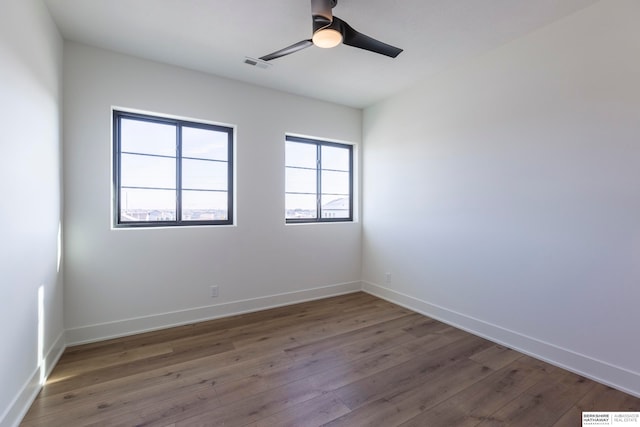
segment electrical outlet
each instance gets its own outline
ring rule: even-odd
[[[215,298],[219,296],[219,290],[218,286],[211,286],[210,289],[210,296],[213,298]]]
[[[391,273],[387,272],[386,274],[385,272],[385,283],[387,284],[391,284]]]

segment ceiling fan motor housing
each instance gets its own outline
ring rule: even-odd
[[[331,11],[337,4],[337,0],[311,0],[311,6],[314,23],[318,20],[322,21],[326,20],[325,24],[329,24],[333,20],[332,11]]]

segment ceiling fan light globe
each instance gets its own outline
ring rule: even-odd
[[[334,29],[329,28],[325,28],[317,31],[313,34],[312,40],[315,45],[321,48],[332,48],[343,42],[342,41],[342,34],[338,31]]]

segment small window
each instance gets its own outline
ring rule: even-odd
[[[194,122],[119,111],[114,111],[113,123],[114,127],[114,210],[115,226],[122,227],[180,226],[232,224],[233,212],[233,128]]]
[[[285,144],[285,175],[285,213],[287,223],[353,221],[353,147],[349,145],[291,136],[287,136]]]

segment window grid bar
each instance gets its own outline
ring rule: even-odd
[[[229,163],[229,161],[227,160],[222,160],[203,158],[193,157],[183,156],[182,159],[193,160],[205,161],[221,163]]]
[[[322,186],[322,154],[321,145],[317,143],[316,148],[316,163],[317,167],[316,174],[316,220],[322,219],[322,208],[321,204]]]
[[[136,155],[150,157],[154,157],[171,159],[175,159],[176,157],[177,156],[162,155],[149,153],[133,152],[126,151],[122,151],[121,154]]]
[[[136,186],[121,186],[122,189],[132,189],[151,190],[157,190],[170,191],[174,191],[178,190],[176,188],[162,187],[156,187]]]
[[[349,173],[349,171],[348,170],[332,169],[323,168],[322,171],[335,172]]]
[[[285,166],[285,168],[291,169],[306,170],[311,171],[315,171],[318,169],[315,167],[311,168],[309,167],[288,166]]]
[[[192,191],[209,192],[224,193],[228,193],[228,191],[226,190],[209,189],[205,189],[187,188],[183,188],[182,191]]]
[[[182,128],[179,124],[176,128],[176,186],[178,190],[176,193],[176,221],[182,221],[182,190],[183,192],[182,183]]]
[[[285,192],[285,194],[290,194],[307,195],[316,195],[316,192],[311,192],[313,193],[307,192],[299,192],[291,191],[289,192]]]

